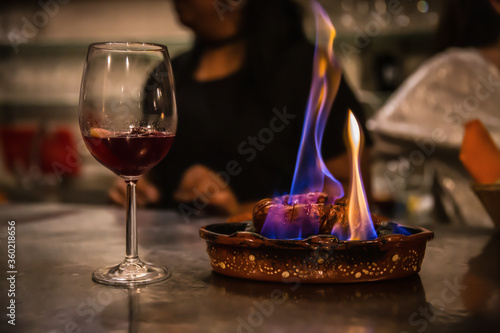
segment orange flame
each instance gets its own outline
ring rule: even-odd
[[[362,149],[363,136],[358,123],[353,113],[349,109],[349,115],[347,127],[350,156],[350,166],[351,176],[349,202],[348,216],[350,233],[350,240],[365,240],[377,238],[373,225],[364,187],[360,169],[360,160]]]

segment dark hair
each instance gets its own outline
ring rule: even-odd
[[[305,40],[302,24],[303,15],[301,6],[295,0],[246,0],[246,4],[243,10],[243,15],[241,31],[250,44],[258,44],[269,56],[269,52],[273,53],[283,49],[289,45]]]
[[[303,17],[302,6],[295,0],[245,0],[245,4],[241,7],[242,17],[240,31],[236,38],[246,40],[246,53],[245,66],[263,101],[273,104],[270,94],[273,89],[273,79],[279,75],[277,72],[287,56],[287,52],[296,46],[307,44],[307,40],[302,25]],[[190,67],[194,68],[193,64],[197,62],[203,50],[207,46],[206,41],[196,40],[189,61]],[[175,78],[179,83],[182,78]]]
[[[451,47],[482,47],[492,45],[498,41],[500,34],[500,16],[493,7],[489,0],[448,0],[443,9],[440,18],[436,41],[436,51],[439,52]]]
[[[291,53],[295,52],[294,47],[305,44],[307,40],[303,28],[303,13],[301,5],[297,1],[291,0],[247,0],[243,12],[241,31],[247,42],[246,63],[255,84],[261,93],[261,98],[270,103],[274,104],[269,93],[275,89],[273,81],[281,74],[276,72],[283,68],[283,63]]]

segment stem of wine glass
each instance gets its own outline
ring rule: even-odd
[[[126,261],[133,261],[138,259],[137,229],[136,218],[136,185],[137,181],[126,181],[127,187],[126,219]]]

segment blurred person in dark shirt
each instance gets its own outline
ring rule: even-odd
[[[259,199],[287,193],[291,187],[311,82],[314,48],[307,40],[303,31],[301,7],[292,0],[255,0],[226,2],[221,0],[174,0],[175,6],[180,22],[194,31],[195,41],[191,50],[173,59],[172,63],[176,84],[176,94],[178,110],[178,129],[174,145],[165,159],[156,166],[138,186],[138,204],[153,204],[159,206],[201,210],[208,209],[228,215],[246,211]],[[335,177],[345,185],[349,182],[349,162],[343,140],[344,127],[348,110],[352,110],[360,122],[364,124],[363,108],[342,76],[340,85],[324,135],[322,151],[326,165]],[[111,199],[120,203],[124,201],[124,192],[121,183],[110,192]],[[364,152],[363,167],[367,178],[368,151]],[[365,130],[366,144],[372,144]]]

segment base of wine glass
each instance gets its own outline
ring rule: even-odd
[[[123,262],[117,265],[104,267],[95,270],[92,275],[92,279],[96,282],[109,285],[141,285],[154,283],[162,281],[171,277],[171,273],[169,269],[164,267],[142,262],[139,258],[131,259],[126,258]]]

